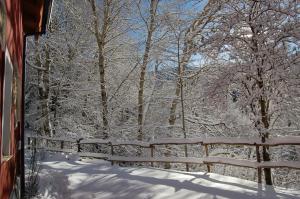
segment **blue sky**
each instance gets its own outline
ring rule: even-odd
[[[207,4],[208,0],[191,0],[181,1],[181,3],[176,5],[176,0],[160,0],[159,5],[158,11],[160,14],[168,12],[170,12],[174,14],[177,10],[184,11],[180,13],[180,17],[185,20],[191,19],[198,15],[202,10],[205,5]],[[138,11],[137,7],[136,9],[137,11],[135,16],[136,18],[132,20],[134,21],[136,26],[137,25],[141,26],[143,27],[137,30],[133,31],[132,30],[129,34],[135,41],[138,40],[139,42],[138,47],[141,54],[144,52],[146,36],[146,29],[145,25],[143,21],[140,17]],[[145,13],[141,13],[146,20],[149,16],[148,12],[150,1],[143,1],[143,3],[141,6],[141,10],[145,10]],[[196,55],[192,57],[193,62],[192,65],[195,66],[199,65],[201,61],[201,57],[200,55]],[[148,66],[148,70],[153,70],[153,69],[151,62]],[[173,62],[174,63],[171,62],[167,65],[171,65],[177,66],[177,64]],[[177,51],[177,49],[175,49],[171,51]],[[188,23],[187,26],[189,25]]]

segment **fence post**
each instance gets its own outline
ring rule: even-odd
[[[207,144],[204,144],[205,152],[206,157],[210,156],[209,155],[208,148]],[[210,166],[211,165],[207,164],[207,171],[210,172],[211,172]]]
[[[78,138],[80,139],[76,140],[77,144],[77,151],[78,153],[81,152],[82,148],[81,149],[80,141],[84,139],[82,138]]]
[[[262,183],[262,170],[259,166],[257,169],[258,183]],[[261,161],[260,156],[259,145],[255,144],[256,148],[256,152],[257,162],[260,163]]]
[[[34,153],[36,153],[37,143],[37,139],[38,138],[34,137],[33,142]]]
[[[185,152],[185,157],[188,157],[188,153],[187,144],[184,145],[185,150],[184,148]],[[186,163],[186,171],[189,172],[189,165],[190,164]]]
[[[111,156],[115,155],[114,154],[114,150],[112,142],[108,143],[110,144],[111,150]],[[114,161],[111,161],[111,165],[114,165]]]
[[[64,147],[64,141],[61,141],[60,146],[61,149],[65,148]]]
[[[28,149],[30,149],[30,148],[31,142],[30,144],[31,140],[30,137],[27,137],[28,145]]]
[[[155,157],[154,156],[154,146],[152,145],[150,145],[151,153],[151,158]],[[151,167],[155,166],[154,165],[152,161],[151,162]]]

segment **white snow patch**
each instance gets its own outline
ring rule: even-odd
[[[154,168],[129,168],[114,166],[112,167],[109,162],[102,160],[84,160],[80,161],[78,156],[71,156],[67,157],[64,155],[49,153],[46,160],[42,162],[43,167],[40,174],[40,194],[38,198],[47,199],[103,199],[114,199],[118,198],[127,199],[185,199],[226,199],[224,198],[239,199],[266,198],[270,199],[279,198],[287,198],[291,199],[296,198],[300,198],[300,191],[293,190],[289,190],[282,188],[260,185],[255,182],[240,179],[211,173],[197,172],[192,173]]]

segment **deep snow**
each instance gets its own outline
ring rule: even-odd
[[[273,199],[280,198],[300,198],[300,191],[283,189],[284,188],[275,188],[268,186],[259,185],[255,182],[240,179],[211,173],[197,172],[192,173],[152,168],[135,168],[111,166],[110,163],[102,160],[89,160],[85,159],[81,160],[76,156],[51,153],[47,153],[42,163],[42,169],[40,172],[39,198],[48,199],[89,199],[93,198],[114,199],[172,199],[208,199],[225,198],[242,199],[265,198]]]

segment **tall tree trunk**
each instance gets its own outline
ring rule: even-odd
[[[145,126],[145,121],[147,114],[149,110],[150,104],[152,100],[156,87],[157,83],[157,76],[158,68],[159,64],[157,60],[156,62],[153,76],[153,84],[151,90],[151,95],[150,93],[149,98],[145,105],[144,111],[144,115],[142,125]]]
[[[49,99],[51,102],[50,110],[51,110],[53,116],[51,120],[53,136],[54,135],[56,134],[56,129],[58,126],[58,119],[59,103],[59,99],[61,94],[61,90],[63,82],[63,81],[58,81],[60,82],[55,85],[56,89],[53,89],[51,97]],[[69,44],[68,47],[68,56],[67,54],[68,60],[68,65],[70,66],[72,65],[72,61],[76,56],[76,49],[78,48],[72,48]],[[68,70],[64,70],[62,73],[62,75],[61,80],[63,80],[66,75],[68,72]],[[79,42],[76,42],[76,46],[78,43]]]
[[[183,95],[181,96],[180,94],[182,90],[182,80],[186,65],[188,62],[191,56],[191,54],[189,51],[190,45],[191,43],[190,42],[186,42],[185,45],[185,47],[183,51],[183,55],[181,60],[180,61],[180,56],[178,53],[178,71],[177,76],[178,74],[177,80],[175,93],[175,97],[172,102],[170,110],[169,118],[168,123],[169,121],[170,130],[172,130],[172,126],[174,126],[176,121],[176,111],[177,105],[180,100],[179,101],[180,96],[183,97]],[[163,154],[167,157],[171,156],[170,155],[171,147],[168,145],[166,145],[167,150],[165,154]],[[166,169],[170,169],[171,167],[170,163],[165,163],[164,168]],[[187,157],[187,147],[185,146],[186,155]],[[186,136],[185,134],[184,132],[184,136]],[[184,126],[184,121],[183,124]],[[187,168],[188,170],[188,165]]]
[[[144,104],[144,86],[146,70],[148,63],[152,40],[152,36],[155,29],[155,19],[158,1],[159,0],[151,0],[149,13],[150,11],[150,21],[148,22],[147,29],[148,29],[147,34],[147,38],[145,46],[145,52],[144,50],[143,60],[140,73],[139,87],[138,98],[138,133],[137,140],[142,141],[144,136],[143,132]]]
[[[178,75],[177,80],[175,93],[175,97],[172,102],[170,110],[169,119],[169,125],[172,126],[175,124],[176,118],[176,112],[177,104],[178,104],[181,91],[181,83],[184,71],[189,60],[191,56],[191,55],[188,51],[189,47],[188,49],[187,45],[183,52],[184,53],[183,58],[178,65]]]
[[[218,1],[214,0],[209,0],[205,7],[204,7],[203,11],[198,18],[194,20],[190,27],[187,30],[185,34],[184,43],[184,48],[182,53],[182,57],[179,63],[178,70],[178,76],[177,80],[175,93],[175,97],[172,102],[170,110],[169,119],[169,125],[174,125],[176,120],[176,109],[178,101],[180,94],[180,89],[181,85],[180,83],[182,76],[179,75],[182,70],[182,74],[183,73],[193,53],[193,52],[198,49],[194,49],[193,40],[197,35],[201,34],[201,32],[205,27],[207,24],[213,20],[215,14],[220,8],[219,4],[218,6]]]
[[[48,45],[46,43],[45,48],[45,61],[44,66],[40,58],[40,53],[39,53],[37,48],[36,50],[36,66],[42,70],[38,70],[39,78],[38,91],[40,104],[41,114],[41,118],[42,124],[40,128],[40,133],[46,135],[46,136],[50,136],[52,135],[50,119],[49,95],[49,82],[50,62],[50,50]],[[36,46],[38,46],[38,40],[36,40]]]
[[[264,127],[264,131],[266,131],[261,134],[263,144],[269,137],[269,132],[267,132],[267,130],[269,129],[269,125],[268,106],[268,102],[262,97],[260,98],[261,114],[261,119]],[[265,181],[267,185],[272,185],[272,180],[271,169],[269,168],[264,168],[264,171]],[[269,147],[265,146],[263,146],[263,151],[262,153],[263,157],[263,161],[270,161]]]
[[[260,59],[259,54],[259,42],[257,38],[258,38],[258,29],[257,25],[254,21],[253,23],[253,18],[255,18],[255,14],[259,8],[260,6],[260,2],[258,2],[254,1],[251,6],[251,13],[249,13],[249,23],[251,30],[252,36],[251,41],[253,48],[252,48],[254,56],[253,64],[256,64],[256,68],[257,78],[256,82],[260,91],[262,92],[259,98],[258,103],[260,110],[260,116],[261,114],[260,122],[261,122],[263,126],[263,130],[259,128],[262,141],[263,143],[267,138],[268,140],[269,134],[268,130],[269,128],[269,112],[268,114],[269,104],[267,97],[266,99],[265,90],[264,86],[265,88],[263,77],[263,71],[264,59]],[[264,171],[265,181],[267,185],[272,185],[272,181],[271,170],[270,168],[264,168]],[[263,150],[262,153],[263,157],[263,161],[270,161],[269,147],[263,146]],[[261,126],[261,124],[258,125]]]
[[[173,125],[175,125],[176,119],[176,114],[177,104],[178,104],[181,91],[181,83],[183,74],[186,67],[193,53],[196,49],[194,49],[193,40],[197,35],[201,34],[201,32],[205,27],[207,24],[213,20],[214,16],[220,8],[218,4],[219,2],[215,0],[209,0],[202,12],[197,19],[195,19],[191,25],[187,30],[185,34],[184,43],[184,48],[181,57],[182,57],[180,60],[180,55],[176,55],[178,56],[178,75],[176,85],[175,93],[175,97],[172,102],[171,104],[168,122],[171,130]],[[166,144],[167,151],[165,154],[166,156],[170,156],[170,147]],[[165,168],[170,168],[170,164],[165,164]],[[186,147],[185,148],[187,151]]]
[[[180,90],[181,96],[180,94],[181,107],[182,123],[182,127],[183,133],[185,140],[187,137],[186,131],[185,118],[184,101],[183,84],[183,75],[184,71],[181,71],[180,74],[181,74],[180,77]],[[188,157],[188,153],[187,144],[185,144],[184,147],[185,157]],[[179,49],[180,45],[178,40],[178,56],[177,54],[178,59],[178,63],[180,63],[180,54]],[[189,165],[190,164],[186,163],[186,171],[189,171]],[[184,70],[184,68],[180,69],[183,70]]]
[[[93,14],[94,24],[94,34],[96,38],[98,47],[98,59],[99,75],[100,79],[101,99],[102,110],[103,132],[103,139],[107,139],[108,137],[108,128],[109,124],[108,119],[108,109],[106,85],[105,76],[105,63],[104,48],[105,46],[107,33],[110,22],[109,9],[110,3],[111,5],[111,0],[104,0],[103,3],[103,23],[101,32],[100,33],[99,26],[99,21],[96,9],[96,5],[95,0],[89,0],[91,4]]]

